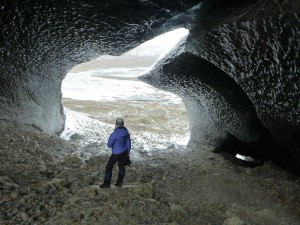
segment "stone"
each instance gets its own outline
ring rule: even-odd
[[[184,212],[184,211],[183,207],[177,204],[172,204],[170,207],[171,211],[173,211]]]
[[[277,216],[275,212],[269,209],[265,208],[265,209],[260,210],[256,212],[255,213],[255,217],[256,223],[261,224],[266,224],[283,225],[288,225],[288,223],[284,221],[280,218]]]
[[[12,179],[7,176],[0,176],[0,190],[4,190],[19,189],[19,186],[15,183],[14,182]]]
[[[14,191],[10,193],[10,195],[12,199],[16,199],[19,195],[18,196],[18,192]]]
[[[141,184],[135,183],[137,184],[127,184],[122,187],[123,188],[129,189],[129,190],[134,192],[135,194],[139,194],[141,196],[145,198],[152,198],[153,194],[153,188],[152,184],[148,183],[139,183]]]
[[[243,221],[237,217],[233,217],[231,218],[227,218],[223,223],[223,225],[252,225]]]
[[[65,187],[69,184],[67,180],[66,179],[54,178],[52,180],[46,183],[49,186],[55,188],[55,189],[60,188],[60,189]]]
[[[25,212],[21,212],[20,215],[23,221],[27,221],[29,218],[28,214]]]
[[[88,196],[92,198],[93,197],[98,194],[99,194],[100,190],[100,189],[99,185],[90,185],[92,186],[85,187],[84,190]]]
[[[66,164],[72,164],[76,166],[78,166],[82,164],[83,163],[81,159],[77,156],[75,155],[70,155],[72,156],[67,156],[63,159],[63,163]]]
[[[70,136],[71,141],[72,140],[83,140],[84,138],[85,137],[77,133],[76,133]]]
[[[36,141],[32,142],[34,143],[34,147],[37,148],[41,147],[40,146],[38,142]]]
[[[101,161],[102,157],[100,156],[94,156],[89,159],[85,161],[87,165],[87,166],[92,167],[99,167],[102,163],[102,159]]]
[[[270,224],[275,225],[287,225],[287,223],[283,220],[281,218],[277,217],[275,212],[269,209],[264,209],[256,211],[251,210],[245,207],[243,207],[235,203],[234,203],[231,208],[226,211],[225,214],[228,218],[238,218],[241,220],[251,224],[255,224],[266,225]]]

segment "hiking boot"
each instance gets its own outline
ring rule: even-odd
[[[115,186],[120,187],[122,187],[122,184],[123,182],[119,180],[118,179],[115,185]]]
[[[110,188],[110,182],[104,181],[104,183],[100,185],[100,188]]]

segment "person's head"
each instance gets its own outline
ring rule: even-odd
[[[124,122],[123,118],[117,118],[116,121],[116,127],[119,128],[124,126]]]

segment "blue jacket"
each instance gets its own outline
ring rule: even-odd
[[[129,155],[131,148],[131,140],[130,135],[127,129],[128,128],[122,127],[120,128],[115,128],[113,132],[110,136],[108,140],[107,146],[110,148],[112,148],[112,154],[119,154],[127,150]]]

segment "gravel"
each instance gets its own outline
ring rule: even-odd
[[[272,163],[267,161],[263,165],[252,168],[233,163],[227,160],[220,154],[212,153],[210,146],[180,149],[171,145],[163,150],[158,148],[143,153],[136,149],[132,156],[133,166],[127,168],[127,174],[122,188],[118,188],[113,185],[111,189],[102,189],[98,187],[102,182],[105,167],[109,154],[100,143],[93,144],[93,150],[100,148],[97,155],[89,154],[89,157],[82,157],[77,153],[88,147],[82,138],[67,140],[44,133],[38,133],[21,130],[11,127],[0,127],[0,224],[120,224],[173,224],[191,224],[230,225],[245,224],[274,225],[299,225],[300,217],[300,178],[282,170]],[[114,168],[113,179],[117,177],[117,167]]]

